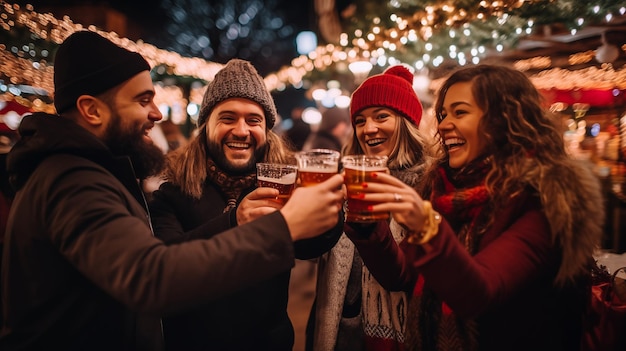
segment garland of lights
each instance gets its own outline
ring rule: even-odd
[[[531,33],[537,26],[557,22],[565,24],[572,33],[587,25],[603,21],[610,22],[613,16],[623,16],[626,12],[621,0],[600,0],[596,3],[579,0],[553,0],[549,1],[499,0],[489,2],[473,0],[392,0],[383,2],[362,0],[354,0],[354,11],[344,18],[343,26],[346,30],[335,43],[322,45],[307,55],[302,55],[292,60],[291,65],[265,77],[266,86],[271,90],[283,90],[289,85],[299,88],[305,87],[306,81],[325,80],[348,72],[348,63],[366,60],[378,67],[373,72],[379,71],[386,66],[401,63],[408,63],[418,69],[437,66],[451,61],[456,65],[479,61],[493,51],[501,51],[514,46],[521,37]],[[0,0],[0,27],[10,35],[29,38],[26,45],[9,47],[0,43],[3,72],[13,84],[30,84],[51,92],[52,70],[46,54],[72,32],[85,28],[81,25],[73,23],[67,16],[60,20],[49,14],[36,13],[30,4],[23,8]],[[211,80],[222,65],[197,58],[185,58],[176,53],[160,49],[143,42],[134,42],[111,33],[100,31],[90,25],[89,30],[96,31],[119,45],[140,53],[149,61],[158,73],[192,77],[207,81]],[[517,68],[523,70],[533,67],[547,69],[551,64],[549,58],[536,58],[517,63]],[[570,58],[570,62],[589,62],[594,53],[580,53]]]
[[[472,62],[476,63],[483,57],[494,51],[499,52],[515,46],[521,37],[531,34],[537,27],[541,30],[543,26],[555,23],[561,23],[573,34],[585,26],[602,22],[610,22],[614,16],[624,16],[626,9],[622,0],[555,0],[551,1],[535,0],[498,0],[494,1],[474,0],[394,0],[382,2],[356,0],[356,10],[345,20],[344,26],[347,30],[340,43],[344,46],[352,45],[363,53],[372,56],[391,58],[404,62],[414,64],[418,69],[425,66],[437,67],[449,59],[460,65]]]
[[[61,43],[66,37],[76,31],[87,29],[96,32],[128,50],[140,53],[153,67],[163,65],[173,74],[180,76],[189,76],[208,81],[212,80],[216,73],[221,69],[223,65],[198,58],[184,57],[174,52],[163,50],[142,41],[135,42],[125,38],[121,38],[114,32],[107,32],[99,30],[94,26],[85,27],[81,24],[74,24],[70,18],[66,16],[61,20],[56,19],[52,14],[47,13],[43,14],[35,12],[32,5],[26,5],[23,9],[18,5],[13,5],[0,0],[0,27],[10,33],[19,33],[21,28],[27,28],[30,32],[29,43],[23,43],[23,47],[12,48],[11,51],[18,56],[30,56],[36,59],[42,56],[44,60],[48,56],[41,51],[41,56],[34,48],[43,46],[39,43],[43,40],[52,43],[54,47]]]
[[[2,62],[2,75],[7,77],[11,85],[27,85],[36,87],[44,90],[37,93],[41,97],[49,97],[53,91],[53,67],[49,60],[50,53],[68,36],[74,32],[85,29],[96,32],[128,50],[140,53],[155,68],[154,74],[159,75],[168,74],[183,77],[192,77],[197,80],[210,81],[223,65],[207,61],[200,58],[186,58],[174,52],[159,49],[154,46],[141,41],[135,42],[125,38],[121,38],[115,33],[98,30],[95,26],[84,27],[80,24],[73,23],[71,19],[66,16],[62,19],[55,18],[52,14],[35,12],[32,5],[27,5],[23,7],[0,0],[0,27],[5,31],[0,31],[0,37],[3,41],[0,45],[0,62]],[[165,102],[173,99],[170,97],[164,97]],[[29,107],[40,108],[35,104]]]
[[[380,70],[387,66],[402,63],[410,64],[418,70],[425,68],[437,68],[443,65],[454,67],[472,63],[479,63],[482,59],[515,46],[521,38],[555,23],[563,24],[572,35],[587,25],[609,22],[616,16],[625,16],[626,8],[621,0],[598,0],[591,2],[584,0],[553,0],[549,1],[499,0],[489,2],[476,0],[391,0],[382,2],[362,0],[355,0],[354,5],[345,10],[343,25],[345,29],[336,42],[320,46],[315,51],[292,60],[289,82],[302,80],[319,81],[334,79],[339,75],[348,73],[348,64],[355,61],[368,61]],[[552,65],[550,58],[537,58],[515,64],[517,68],[522,70],[537,69],[549,69]],[[595,56],[595,52],[586,52],[570,56],[569,62],[573,65],[590,62]],[[279,76],[268,76],[278,85],[287,80]],[[626,52],[626,46],[620,49]]]

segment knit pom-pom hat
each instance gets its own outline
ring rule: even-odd
[[[274,101],[266,87],[264,81],[250,62],[239,59],[231,59],[221,70],[217,72],[214,78],[207,86],[204,96],[198,119],[198,125],[200,126],[205,123],[214,107],[221,102],[230,98],[244,98],[258,103],[263,109],[265,114],[267,129],[271,129],[275,124],[277,113]]]
[[[422,105],[413,87],[413,73],[403,65],[397,65],[389,68],[382,73],[368,78],[355,90],[351,98],[350,113],[353,124],[355,116],[363,110],[370,107],[379,106],[390,108],[400,113],[418,127],[421,120],[423,109]]]

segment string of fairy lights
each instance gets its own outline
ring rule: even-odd
[[[465,0],[404,0],[376,1],[356,0],[355,6],[345,10],[343,27],[347,29],[334,42],[318,46],[314,51],[293,59],[290,65],[266,76],[265,83],[270,91],[279,91],[291,86],[302,89],[304,80],[314,80],[325,73],[332,70],[347,74],[349,63],[365,61],[379,67],[402,63],[410,64],[418,70],[437,67],[447,62],[459,65],[479,62],[488,55],[514,47],[519,39],[534,32],[539,27],[556,21],[567,26],[572,34],[591,23],[608,23],[617,17],[624,18],[626,7],[618,0],[587,1],[575,0],[503,0],[487,1]],[[8,78],[9,84],[0,85],[0,94],[10,94],[10,85],[31,85],[51,93],[53,71],[49,56],[52,49],[74,31],[84,29],[96,31],[119,45],[142,54],[152,66],[173,75],[193,77],[206,82],[211,80],[222,65],[197,58],[184,57],[174,52],[159,49],[148,43],[121,38],[116,33],[101,31],[94,27],[75,23],[67,16],[59,19],[50,14],[36,12],[31,4],[23,7],[0,0],[0,27],[8,33],[21,33],[28,39],[21,45],[9,46],[0,42],[0,57],[3,75]],[[560,71],[536,77],[535,81],[544,86],[558,82],[571,82],[571,88],[584,81],[602,86],[609,82],[624,82],[624,70],[607,67],[601,76],[603,81],[576,78],[574,73]],[[549,57],[537,57],[516,62],[515,67],[521,70],[540,69],[549,70],[553,64]],[[569,60],[572,65],[588,62],[595,57],[595,53],[591,51],[572,55]],[[180,92],[170,89],[161,89],[164,103],[170,103],[180,97]],[[185,104],[202,95],[202,86],[196,86],[189,100],[180,102]],[[30,101],[35,109],[47,108],[45,100]],[[557,74],[575,77],[563,80]],[[618,50],[626,51],[626,44]]]
[[[624,16],[626,10],[623,1],[613,0],[592,1],[580,0],[560,0],[556,1],[530,0],[497,0],[493,1],[477,0],[394,0],[383,2],[361,0],[354,13],[349,16],[346,26],[350,29],[339,39],[342,46],[350,46],[362,51],[364,56],[392,57],[401,58],[401,61],[414,64],[418,68],[424,66],[437,67],[449,59],[460,65],[479,62],[481,58],[493,52],[501,52],[515,46],[522,37],[532,34],[536,31],[542,31],[545,25],[560,23],[573,35],[586,26],[599,23],[610,23],[614,18]]]
[[[324,78],[324,70],[346,70],[344,62],[363,61],[382,67],[393,64],[406,63],[420,70],[424,68],[435,69],[444,64],[455,66],[480,63],[484,58],[498,54],[515,47],[521,38],[551,30],[549,25],[558,23],[573,35],[587,26],[595,24],[608,24],[617,19],[623,20],[626,12],[623,1],[613,0],[592,1],[580,0],[555,0],[551,1],[525,0],[498,0],[494,1],[474,0],[393,0],[381,2],[364,0],[356,0],[356,6],[345,13],[343,27],[348,29],[334,42],[318,48],[314,53],[293,60],[292,67],[304,71],[304,75],[319,75]],[[520,62],[515,67],[526,69],[548,69],[554,66],[549,56]],[[569,64],[573,65],[589,62],[596,57],[593,51],[570,56]],[[620,51],[626,51],[626,46],[621,46]]]
[[[0,43],[0,62],[2,62],[2,75],[9,78],[8,84],[0,84],[0,94],[17,96],[20,103],[26,104],[34,110],[50,112],[53,107],[40,98],[30,101],[26,99],[19,99],[19,92],[16,87],[22,85],[36,87],[43,90],[42,95],[50,95],[53,91],[53,67],[49,59],[51,48],[59,44],[73,32],[86,29],[96,32],[123,47],[141,54],[146,58],[150,65],[158,70],[167,70],[168,74],[180,76],[189,76],[210,82],[223,65],[199,58],[183,57],[175,52],[159,49],[153,45],[141,41],[135,42],[126,38],[120,37],[114,32],[99,31],[95,26],[85,26],[73,22],[68,16],[58,19],[49,13],[39,13],[35,11],[32,5],[21,6],[0,1],[0,28],[9,33],[18,33],[27,32],[25,36],[27,41],[20,46],[14,45],[9,47],[4,43]],[[177,89],[164,89],[157,87],[164,93],[157,96],[166,104],[176,100],[180,94]],[[11,96],[5,96],[4,100],[13,100]],[[197,99],[197,93],[193,91],[192,96]]]

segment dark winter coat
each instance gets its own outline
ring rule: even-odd
[[[286,269],[281,272],[258,283],[249,282],[247,287],[210,303],[190,313],[164,316],[164,331],[167,350],[242,350],[292,351],[294,341],[294,330],[287,314],[288,291],[290,276],[290,269]],[[202,198],[197,200],[183,194],[180,189],[169,183],[165,183],[154,193],[150,206],[155,234],[166,242],[173,243],[201,238],[215,238],[217,233],[237,226],[236,209],[222,213],[227,204],[223,194],[215,184],[208,182],[204,186]],[[319,256],[333,247],[343,232],[343,213],[335,228],[316,238],[295,242],[295,256],[299,259],[310,259]],[[230,280],[247,280],[243,276],[233,272]],[[241,197],[253,190],[248,188]]]
[[[8,160],[8,169],[18,189],[11,211],[6,235],[1,280],[4,324],[0,333],[0,350],[159,350],[162,345],[159,316],[166,313],[185,311],[290,269],[294,264],[293,246],[286,223],[279,212],[235,229],[215,240],[194,242],[168,246],[153,236],[143,197],[128,157],[115,158],[100,140],[74,123],[58,116],[36,114],[23,119],[20,126],[22,140],[12,148]],[[227,266],[222,263],[227,259],[232,263]],[[232,257],[241,257],[233,262]]]

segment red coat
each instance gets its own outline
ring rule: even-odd
[[[438,235],[429,242],[432,248],[427,254],[421,246],[410,245],[404,241],[398,246],[389,235],[376,230],[368,239],[352,238],[368,268],[380,283],[389,290],[415,290],[418,273],[426,284],[458,317],[474,319],[478,325],[479,350],[577,350],[580,338],[580,324],[584,303],[584,282],[564,288],[556,288],[553,283],[561,262],[561,251],[551,240],[549,223],[536,197],[525,196],[501,212],[490,229],[485,235],[475,256],[471,256],[444,218],[440,225]]]

